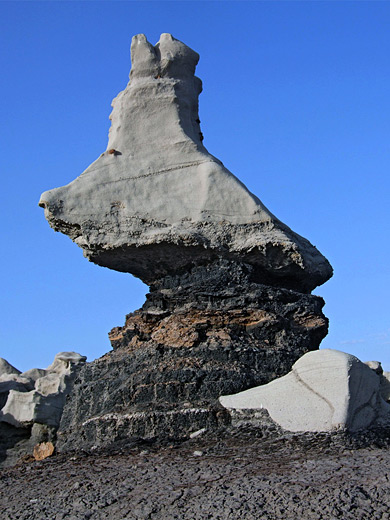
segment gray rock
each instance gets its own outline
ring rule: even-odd
[[[19,370],[14,367],[3,358],[0,358],[0,376],[4,375],[5,374],[20,374],[21,372]]]
[[[7,393],[11,390],[17,390],[21,392],[26,392],[32,390],[34,387],[34,382],[30,379],[14,374],[5,374],[0,377],[0,394],[7,392]]]
[[[83,356],[78,353],[71,351],[67,351],[65,352],[61,352],[56,355],[52,364],[47,367],[46,372],[55,372],[61,374],[63,373],[75,365],[79,365],[85,363],[86,359],[86,356]]]
[[[231,409],[266,409],[273,420],[285,429],[291,431],[310,431],[314,432],[329,431],[339,428],[346,428],[352,431],[368,428],[376,422],[390,419],[390,405],[383,400],[380,391],[380,377],[371,369],[352,355],[329,349],[307,353],[295,363],[290,373],[265,385],[250,389],[234,395],[221,396],[219,400],[224,407]]]
[[[183,271],[196,264],[205,264],[219,257],[238,260],[254,267],[258,281],[266,284],[270,280],[282,286],[308,292],[332,276],[332,267],[315,247],[278,220],[256,197],[203,146],[198,113],[198,96],[202,89],[201,82],[194,74],[199,55],[169,34],[162,34],[159,42],[153,47],[143,35],[134,36],[131,46],[132,66],[129,85],[113,101],[112,121],[107,149],[81,176],[66,186],[42,193],[39,205],[45,209],[45,216],[53,228],[66,234],[82,248],[86,257],[97,264],[120,271],[129,272],[150,284],[163,277]]]
[[[0,411],[4,406],[8,400],[9,392],[12,390],[16,390],[20,392],[26,392],[32,390],[34,386],[34,382],[28,379],[19,376],[15,374],[3,374],[0,378]]]
[[[381,394],[384,400],[386,401],[390,401],[390,372],[386,371],[384,371],[381,375],[381,384],[380,388]]]
[[[38,379],[45,376],[46,374],[46,370],[37,368],[33,368],[26,371],[21,374],[22,376],[35,382]]]
[[[378,361],[368,361],[364,363],[376,373],[379,375],[382,375],[383,373],[383,369],[381,363]]]
[[[22,385],[23,381],[30,382],[27,378],[19,377],[20,381],[10,381],[8,397],[0,413],[0,422],[6,422],[17,427],[22,427],[34,423],[46,424],[54,427],[58,426],[67,394],[75,372],[74,366],[86,361],[86,357],[73,352],[61,352],[55,356],[54,362],[45,370],[33,369],[24,373],[30,375],[35,378],[35,387],[26,392],[28,387],[12,386],[11,383]]]
[[[0,376],[0,466],[12,464],[23,454],[31,453],[35,444],[48,441],[54,441],[54,436],[60,422],[66,398],[69,393],[79,367],[87,358],[73,352],[61,352],[55,356],[54,362],[45,370],[41,369],[32,369],[21,374],[15,369],[10,374],[5,373]],[[6,366],[6,362],[2,364]]]

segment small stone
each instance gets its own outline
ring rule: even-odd
[[[54,452],[54,446],[52,442],[43,442],[38,444],[34,447],[33,454],[35,460],[39,461],[51,456]]]
[[[202,429],[196,431],[190,434],[190,439],[195,438],[201,435],[205,432],[206,432],[206,428],[202,428]]]
[[[193,456],[198,457],[199,457],[203,456],[203,452],[201,451],[194,451],[193,454]]]

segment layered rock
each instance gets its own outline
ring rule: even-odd
[[[147,438],[162,437],[181,438],[201,428],[214,428],[231,420],[216,401],[221,394],[232,393],[267,382],[288,372],[295,360],[309,350],[318,348],[320,342],[327,332],[327,321],[322,312],[323,300],[319,297],[250,282],[243,275],[241,283],[233,277],[237,270],[236,264],[229,272],[229,266],[222,261],[214,273],[218,284],[214,286],[210,271],[198,267],[189,273],[187,283],[182,278],[180,288],[164,289],[150,293],[142,309],[128,315],[124,326],[114,328],[109,335],[114,351],[84,367],[75,383],[71,401],[65,409],[59,435],[60,449],[90,448],[133,436]],[[203,282],[193,283],[202,274],[204,278]]]
[[[230,418],[217,401],[221,394],[237,392],[286,374],[297,359],[307,351],[317,349],[327,330],[327,320],[322,313],[323,300],[309,292],[332,275],[331,266],[317,249],[282,223],[231,173],[204,148],[198,113],[198,96],[201,91],[201,82],[194,74],[199,55],[167,33],[153,47],[143,35],[134,36],[131,47],[132,65],[129,84],[113,102],[112,122],[107,149],[82,175],[68,185],[43,193],[40,202],[51,227],[66,234],[80,246],[89,260],[112,269],[132,273],[151,287],[143,308],[127,316],[125,325],[111,330],[110,338],[114,351],[82,368],[64,412],[59,432],[60,446],[62,450],[104,444],[134,436],[149,437],[186,435],[192,430],[214,427]]]

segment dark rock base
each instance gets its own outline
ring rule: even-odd
[[[254,386],[264,384],[289,372],[295,361],[308,351],[317,349],[327,330],[327,320],[322,313],[323,301],[320,297],[252,282],[244,268],[231,269],[230,264],[224,266],[197,268],[188,276],[166,278],[151,291],[143,308],[127,316],[125,326],[114,328],[109,335],[114,350],[96,361],[86,364],[81,370],[65,407],[58,435],[58,450],[63,451],[100,447],[134,437],[182,439],[200,428],[214,429],[229,422],[231,417],[218,403],[219,396],[238,392]]]

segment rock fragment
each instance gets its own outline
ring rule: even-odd
[[[38,444],[34,447],[33,454],[34,459],[37,461],[43,460],[53,455],[55,448],[52,442],[43,442]]]

